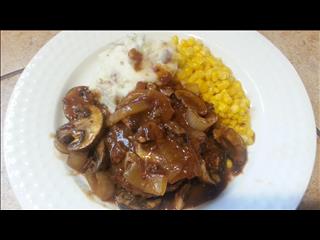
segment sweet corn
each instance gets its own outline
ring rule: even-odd
[[[171,41],[174,45],[178,45],[179,41],[178,37],[177,36],[173,36],[171,40]]]
[[[229,159],[227,159],[226,163],[226,167],[229,169],[231,169],[233,165],[232,161]]]
[[[171,40],[176,47],[178,65],[180,70],[177,72],[176,77],[187,89],[202,96],[205,101],[213,105],[221,123],[237,131],[244,140],[247,145],[253,144],[255,137],[254,131],[250,128],[250,101],[245,95],[240,82],[234,77],[230,68],[223,64],[222,60],[213,56],[208,48],[204,46],[202,42],[192,37],[191,38],[179,40],[178,36],[173,36]]]

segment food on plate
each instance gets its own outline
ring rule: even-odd
[[[176,37],[170,42],[156,40],[152,41],[136,34],[130,38],[117,42],[100,55],[103,68],[95,87],[78,86],[69,90],[63,100],[63,110],[68,122],[57,129],[55,137],[55,146],[61,153],[68,154],[67,165],[79,173],[85,176],[92,192],[102,201],[112,201],[122,208],[135,209],[181,209],[193,207],[214,198],[226,187],[229,180],[241,172],[247,161],[247,145],[253,142],[253,135],[238,129],[239,124],[248,131],[250,130],[250,117],[240,118],[244,115],[249,116],[248,105],[238,105],[241,110],[238,114],[232,113],[232,106],[237,106],[237,100],[243,101],[247,99],[237,81],[231,76],[222,80],[213,81],[211,76],[225,68],[221,62],[216,66],[209,62],[214,58],[200,42],[192,38],[178,42]],[[224,99],[216,99],[213,90],[218,94],[230,94],[227,88],[219,88],[221,81],[225,81],[232,86],[236,84],[239,88],[235,88],[236,94],[229,97],[232,105],[220,112]],[[185,72],[188,64],[195,60],[190,52],[198,48],[204,65],[194,66],[188,77],[194,79],[190,82]],[[211,72],[210,78],[192,76],[201,70],[205,75],[207,70]],[[205,90],[202,85],[204,82],[210,90]],[[238,116],[240,120],[232,120]],[[184,51],[188,52],[189,60]],[[210,98],[204,97],[210,94]]]
[[[172,43],[176,46],[178,67],[176,75],[177,79],[189,90],[200,95],[206,102],[210,103],[215,107],[215,111],[219,117],[222,124],[231,128],[241,135],[241,136],[247,145],[253,144],[254,140],[254,133],[251,128],[250,117],[250,101],[246,96],[240,82],[233,75],[232,71],[219,59],[212,55],[209,49],[199,40],[192,37],[179,41],[178,37],[174,36],[172,39]]]

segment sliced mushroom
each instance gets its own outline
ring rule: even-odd
[[[220,143],[232,160],[233,162],[233,170],[234,174],[236,174],[240,173],[247,160],[247,151],[246,146],[243,140],[239,134],[232,129],[230,128],[224,127],[220,127],[213,130],[213,134],[218,143]]]
[[[55,148],[60,152],[66,154],[70,153],[69,152],[66,145],[62,143],[58,140],[56,139],[58,138],[55,138],[54,143]]]
[[[96,104],[96,105],[101,111],[105,119],[108,119],[110,115],[110,112],[107,106],[103,104],[99,103],[100,104]]]
[[[105,171],[98,171],[100,172],[92,173],[88,173],[85,175],[93,193],[97,195],[102,201],[106,201],[111,199],[113,196],[115,188],[113,183],[111,180],[109,173]]]
[[[176,90],[175,92],[175,96],[180,100],[181,100],[184,105],[188,108],[190,108],[195,111],[200,115],[203,116],[207,114],[207,108],[205,103],[200,97],[189,91],[183,90]]]
[[[102,113],[100,109],[93,105],[88,105],[88,109],[90,113],[88,117],[79,119],[68,123],[59,128],[56,133],[57,139],[60,143],[66,147],[68,151],[76,151],[83,150],[89,147],[97,138],[101,131],[103,124],[103,117]]]
[[[63,153],[69,153],[68,146],[73,140],[75,138],[73,138],[71,133],[73,129],[73,124],[69,123],[67,123],[58,128],[56,132],[55,139],[55,143],[54,143],[57,150]]]
[[[199,166],[201,166],[200,170],[201,168],[201,173],[199,177],[203,182],[210,184],[216,184],[216,181],[213,179],[211,177],[206,167],[205,161],[201,160],[201,165]]]
[[[86,152],[70,152],[68,156],[67,163],[69,167],[80,173],[84,173],[87,169],[91,160],[90,160],[88,151],[84,151]]]
[[[64,106],[64,113],[67,119],[71,121],[85,117],[88,117],[89,113],[87,108],[86,106],[88,105],[95,104],[96,100],[96,99],[95,95],[91,92],[87,86],[78,86],[80,87],[75,87],[69,90],[63,100]]]

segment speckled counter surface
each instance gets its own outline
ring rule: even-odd
[[[261,33],[271,41],[275,46],[279,48],[282,52],[292,63],[302,79],[312,104],[316,120],[316,125],[320,128],[320,35],[320,31],[261,31]],[[55,31],[1,31],[1,76],[5,75],[25,67],[38,50],[49,40],[59,32]],[[317,144],[317,152],[316,161],[311,179],[307,190],[298,208],[299,209],[320,209],[320,141],[318,137]],[[11,188],[8,180],[3,157],[3,153],[1,150],[1,209],[21,209]],[[14,86],[20,75],[20,74],[1,80],[1,141],[2,139],[2,129],[8,102]]]

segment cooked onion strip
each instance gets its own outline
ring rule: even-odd
[[[204,131],[214,124],[217,120],[217,116],[213,114],[209,116],[206,118],[201,117],[194,111],[189,108],[188,108],[185,117],[186,115],[186,120],[190,127],[200,131]]]
[[[112,114],[110,116],[107,122],[108,127],[109,126],[112,126],[121,120],[132,115],[145,111],[148,109],[149,109],[149,104],[145,101],[141,101],[137,102],[133,102],[119,109]]]

